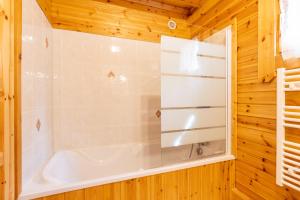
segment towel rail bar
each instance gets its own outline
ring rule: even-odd
[[[277,142],[276,165],[276,181],[277,185],[282,186],[287,186],[292,188],[300,192],[300,143],[293,142],[291,141],[287,141],[285,135],[286,127],[296,129],[300,129],[300,105],[286,105],[286,92],[300,91],[300,68],[288,70],[284,68],[278,68],[277,71],[277,137]]]

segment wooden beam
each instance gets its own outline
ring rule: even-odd
[[[276,18],[275,20],[276,14],[276,4],[275,0],[259,0],[258,3],[258,77],[259,81],[265,82],[269,82],[273,80],[276,75],[275,56],[275,30]]]

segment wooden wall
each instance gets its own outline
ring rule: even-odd
[[[20,182],[19,170],[14,170],[20,168],[20,160],[18,159],[21,155],[19,151],[21,147],[19,145],[15,150],[15,139],[18,139],[17,144],[20,144],[19,135],[20,137],[20,84],[21,38],[21,0],[0,0],[0,199],[14,199],[19,190],[19,184],[15,184],[15,181]],[[15,154],[18,154],[17,159],[15,159]]]
[[[208,21],[197,25],[201,28],[195,28],[196,32],[199,30],[199,37],[204,38],[230,23],[233,18],[237,18],[237,52],[238,62],[237,66],[238,74],[237,78],[238,82],[238,92],[237,96],[238,110],[237,149],[237,159],[235,165],[236,179],[235,183],[237,191],[242,193],[252,199],[300,199],[300,193],[288,188],[282,187],[278,187],[275,182],[276,166],[276,85],[275,72],[274,41],[269,38],[274,38],[274,17],[276,13],[269,13],[277,9],[277,2],[272,0],[250,0],[247,4],[240,7],[229,7],[223,12],[213,12],[221,9],[218,6],[204,14],[212,17]],[[298,92],[298,99],[296,95],[289,95],[288,101],[295,103],[300,101]],[[232,0],[224,0],[228,5]],[[291,67],[287,65],[284,67]]]
[[[124,181],[100,186],[93,187],[76,191],[68,192],[56,195],[40,198],[37,200],[197,200],[201,199],[206,200],[213,200],[230,199],[230,190],[232,182],[230,169],[234,161],[227,161],[214,164],[171,172]]]

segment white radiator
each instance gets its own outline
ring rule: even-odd
[[[281,68],[277,70],[277,144],[276,183],[281,186],[285,185],[294,189],[300,191],[300,143],[296,143],[291,141],[288,141],[285,136],[285,128],[287,127],[295,129],[299,129],[297,132],[300,136],[300,106],[290,105],[286,105],[286,92],[291,92],[300,91],[300,68],[296,69],[286,70],[285,68]]]

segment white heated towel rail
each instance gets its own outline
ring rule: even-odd
[[[300,134],[300,106],[290,105],[286,105],[285,93],[288,92],[300,91],[300,68],[296,69],[287,70],[284,68],[280,68],[277,72],[277,148],[276,179],[276,183],[281,186],[285,185],[294,189],[300,191],[300,143],[296,143],[291,141],[288,141],[285,136],[285,129],[286,127],[295,129],[299,129],[299,136]]]

